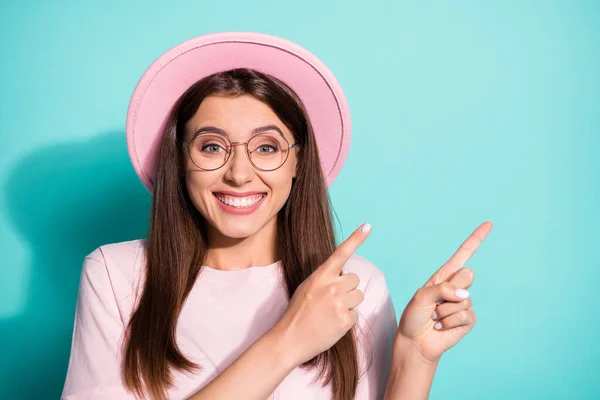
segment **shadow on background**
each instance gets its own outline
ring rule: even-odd
[[[150,202],[150,195],[139,181],[130,163],[127,152],[124,132],[112,132],[96,136],[88,141],[60,144],[38,149],[22,158],[10,173],[4,190],[9,218],[18,234],[31,246],[30,268],[24,270],[28,275],[27,299],[23,313],[13,318],[0,321],[0,353],[6,368],[0,375],[0,399],[59,398],[64,382],[70,349],[74,313],[81,267],[84,257],[103,244],[142,238],[146,236]]]

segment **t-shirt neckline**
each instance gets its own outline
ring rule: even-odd
[[[277,278],[280,276],[280,270],[282,263],[280,260],[264,266],[253,266],[240,270],[219,270],[203,265],[200,271],[199,279],[208,279],[212,281],[231,282],[245,282]]]

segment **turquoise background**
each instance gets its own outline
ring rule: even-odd
[[[247,30],[275,34],[297,42],[319,56],[337,76],[348,97],[353,117],[353,140],[346,167],[330,189],[343,238],[365,220],[373,224],[373,234],[358,251],[384,270],[399,315],[414,293],[483,220],[492,220],[496,226],[468,265],[477,275],[471,291],[478,318],[477,327],[443,357],[432,386],[431,399],[589,399],[600,397],[599,301],[600,263],[598,255],[600,116],[600,2],[596,1],[305,1],[94,1],[32,1],[0,4],[0,188],[0,249],[2,256],[0,286],[0,399],[59,398],[66,372],[79,274],[83,257],[101,244],[144,237],[150,198],[131,168],[124,142],[125,115],[130,95],[142,73],[161,52],[193,36],[216,31]]]

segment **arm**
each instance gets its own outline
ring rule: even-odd
[[[276,326],[259,339],[251,346],[235,361],[217,377],[198,392],[187,400],[206,400],[218,398],[219,400],[238,399],[244,398],[249,400],[256,399],[264,400],[268,397],[293,369],[299,365],[290,355],[290,346],[285,344],[285,336]]]
[[[379,272],[374,275],[365,289],[364,318],[361,330],[373,333],[367,340],[373,344],[373,362],[369,367],[367,374],[368,387],[360,386],[356,399],[413,400],[424,400],[428,398],[432,382],[438,363],[425,359],[412,343],[402,339],[397,333],[398,327],[396,320],[395,309],[383,274]],[[362,352],[369,351],[361,347]]]
[[[109,398],[117,400],[134,399],[133,395],[123,387],[119,373],[121,360],[120,351],[121,340],[124,329],[102,253],[98,249],[84,259],[82,270],[77,301],[70,356],[67,375],[61,399],[66,400],[87,399],[102,399]]]
[[[431,386],[438,362],[432,362],[424,359],[420,353],[410,344],[396,340],[393,353],[391,366],[386,388],[384,400],[397,400],[406,399],[415,400],[428,399]]]

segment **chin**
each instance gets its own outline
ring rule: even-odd
[[[249,230],[245,231],[241,230],[234,230],[228,229],[230,230],[219,230],[222,235],[228,238],[233,239],[239,239],[241,240],[250,237],[258,231],[253,231]]]
[[[235,239],[244,239],[253,236],[259,232],[269,224],[269,221],[265,224],[259,224],[256,222],[249,221],[245,223],[241,221],[232,221],[228,223],[222,222],[217,224],[213,224],[213,227],[222,235],[228,238]]]

